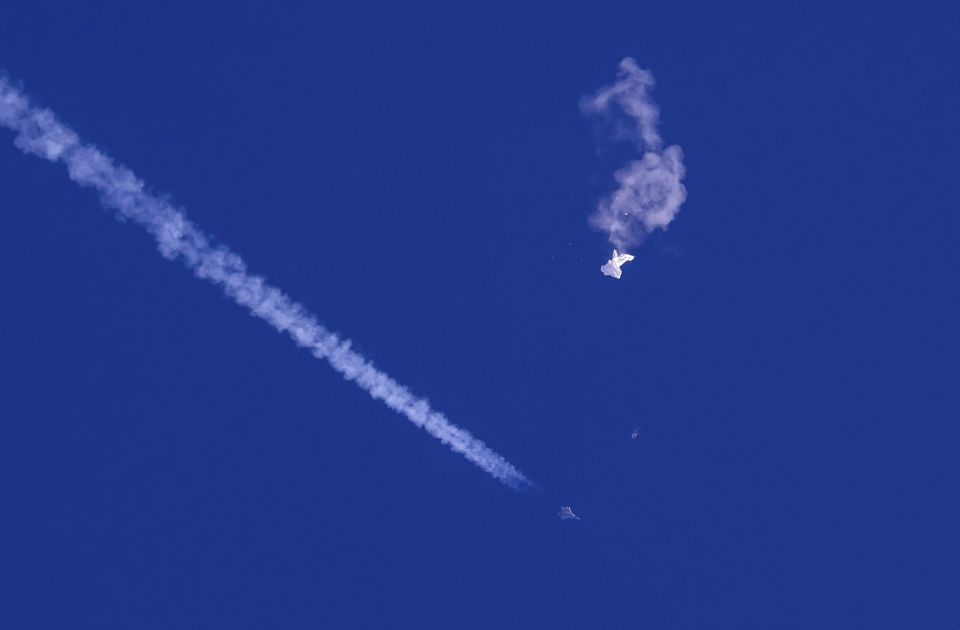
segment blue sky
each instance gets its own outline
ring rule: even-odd
[[[956,163],[960,10],[935,3],[889,5],[638,3],[300,6],[271,3],[37,3],[12,0],[0,6],[0,67],[83,136],[123,163],[332,328],[351,338],[359,351],[510,460],[543,488],[518,494],[495,482],[157,252],[149,237],[131,223],[119,223],[56,165],[24,155],[0,134],[0,550],[0,617],[9,628],[951,628],[960,624],[958,465],[960,266]],[[610,247],[586,222],[629,150],[607,144],[577,107],[582,97],[609,83],[626,55],[654,72],[664,142],[684,147],[688,199],[669,230],[651,235],[617,282],[599,273]],[[572,505],[582,521],[558,521],[559,505]]]

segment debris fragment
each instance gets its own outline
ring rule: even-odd
[[[627,262],[634,260],[634,256],[629,254],[619,254],[615,248],[614,250],[611,259],[601,267],[602,274],[618,279],[622,276],[621,266]]]

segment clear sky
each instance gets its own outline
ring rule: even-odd
[[[518,493],[494,481],[159,253],[145,232],[102,211],[95,194],[70,182],[64,168],[23,154],[0,132],[0,628],[363,628],[948,629],[960,626],[960,424],[960,180],[956,173],[960,9],[946,3],[647,3],[342,3],[46,2],[7,0],[0,4],[0,67],[34,99],[137,174],[362,352],[538,482],[541,491]],[[648,237],[618,282],[599,273],[611,247],[586,221],[630,150],[605,141],[577,107],[581,98],[614,80],[618,62],[628,55],[654,74],[664,142],[683,146],[688,198],[669,230]],[[571,505],[582,521],[558,520],[559,506]]]

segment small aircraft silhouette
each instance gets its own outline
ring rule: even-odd
[[[574,514],[572,510],[569,506],[562,506],[558,514],[561,520],[566,520],[570,519],[579,520],[581,518]]]
[[[634,260],[634,256],[626,253],[620,255],[616,249],[614,249],[611,259],[601,267],[602,274],[618,279],[622,276],[621,266],[627,262]]]

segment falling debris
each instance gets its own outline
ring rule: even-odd
[[[572,511],[571,507],[567,506],[562,506],[558,514],[561,520],[566,520],[570,519],[579,520],[581,519]]]
[[[633,430],[631,434],[631,439],[638,439],[640,435],[640,431],[639,427]]]
[[[615,248],[614,250],[611,259],[601,267],[602,274],[618,279],[622,276],[621,266],[627,262],[634,260],[634,256],[626,253],[620,255]]]

